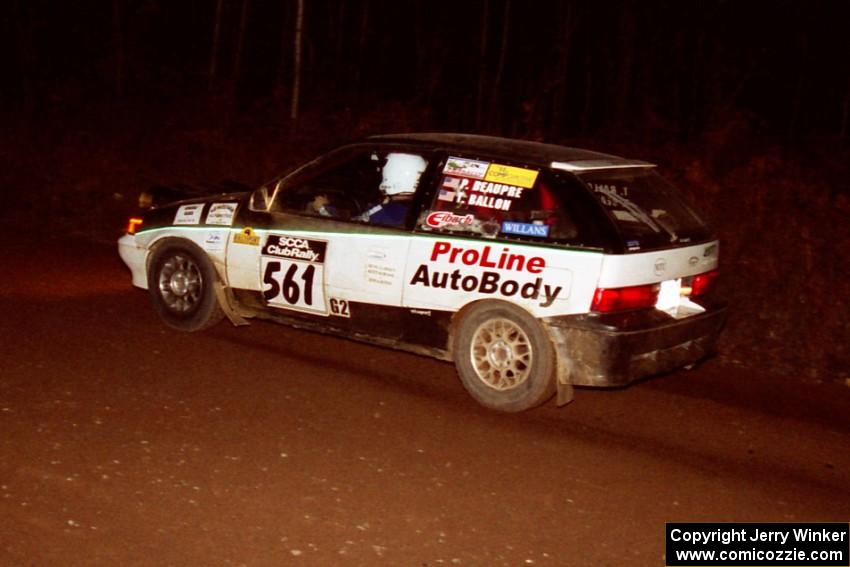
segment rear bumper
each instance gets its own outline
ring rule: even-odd
[[[726,305],[716,304],[699,314],[677,319],[659,311],[637,312],[607,315],[554,318],[547,320],[550,333],[555,343],[560,367],[566,370],[564,377],[569,384],[608,387],[625,385],[641,378],[674,370],[696,362],[713,353],[726,318]]]

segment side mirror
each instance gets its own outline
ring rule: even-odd
[[[263,186],[253,192],[249,200],[249,207],[251,210],[264,211],[268,211],[270,204],[270,197],[267,188]]]

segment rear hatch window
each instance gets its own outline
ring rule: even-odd
[[[650,168],[638,168],[610,169],[583,172],[578,175],[615,224],[627,250],[632,251],[668,247],[707,240],[712,237],[710,230],[673,186]]]
[[[430,206],[423,211],[417,222],[417,230],[453,234],[474,235],[486,238],[542,244],[552,244],[583,248],[603,249],[612,244],[610,236],[606,240],[599,226],[606,221],[583,186],[573,176],[521,165],[455,155],[447,157],[441,165],[441,171]]]

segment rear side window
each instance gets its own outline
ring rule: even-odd
[[[583,172],[578,175],[615,224],[627,249],[634,250],[667,246],[677,243],[684,243],[710,238],[710,232],[704,223],[686,203],[680,193],[668,182],[650,168],[627,168]]]
[[[572,198],[577,187],[567,187],[569,181],[551,171],[453,155],[448,157],[437,176],[437,187],[430,207],[420,214],[417,226],[419,230],[457,234],[477,234],[485,237],[535,242],[555,242],[586,245],[586,232],[577,220],[579,207]],[[580,185],[573,179],[572,184]]]
[[[378,149],[359,148],[334,155],[331,164],[316,162],[313,167],[301,170],[277,183],[270,211],[293,213],[339,220],[363,222],[378,226],[401,228],[406,226],[415,194],[421,178],[428,166],[428,160],[421,155],[404,151],[389,151]]]

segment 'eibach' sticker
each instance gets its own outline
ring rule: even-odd
[[[470,225],[474,222],[475,218],[472,214],[461,215],[457,215],[447,211],[437,211],[428,214],[425,224],[430,227],[437,228],[451,227],[461,225]]]

